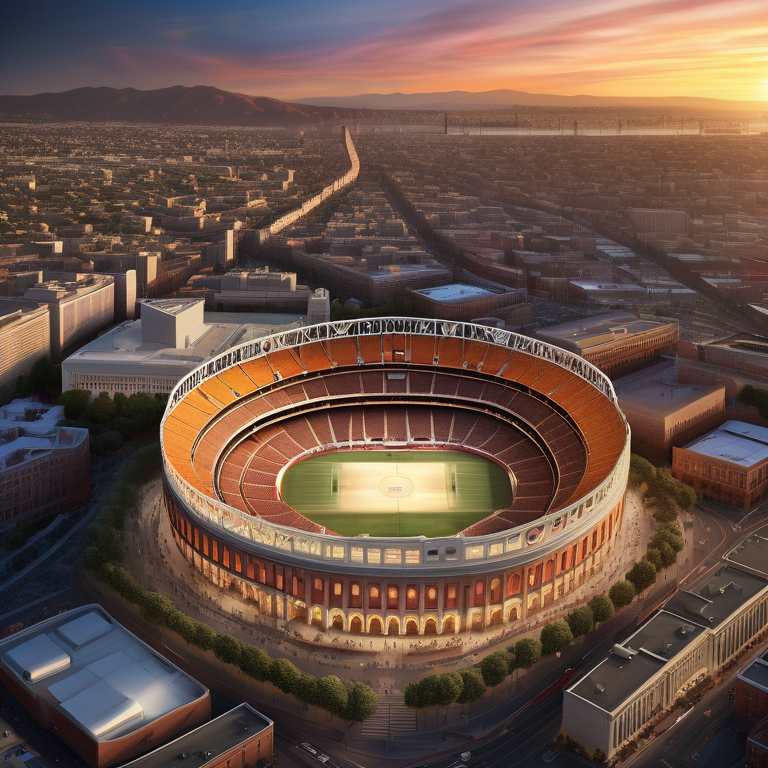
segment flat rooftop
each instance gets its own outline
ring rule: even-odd
[[[141,757],[123,766],[123,768],[164,768],[181,764],[185,768],[200,768],[216,760],[217,756],[243,743],[252,737],[272,725],[272,721],[244,702],[237,707],[184,735]],[[183,752],[188,756],[180,762],[180,756]],[[214,753],[210,758],[206,753]]]
[[[724,557],[727,561],[741,567],[768,577],[768,526],[759,529],[743,540]]]
[[[146,726],[179,708],[208,696],[208,690],[173,665],[117,623],[97,605],[89,605],[66,612],[11,636],[0,643],[0,665],[34,696],[56,709],[97,743],[119,738]]]
[[[197,304],[199,300],[164,299],[146,299],[141,302],[170,315],[178,315],[189,309]]]
[[[768,459],[768,428],[761,427],[744,422],[729,420],[720,427],[685,445],[684,449],[703,456],[731,463],[744,468],[750,468]]]
[[[609,292],[623,291],[626,292],[645,292],[646,288],[633,283],[613,283],[605,281],[585,280],[569,280],[570,283],[584,290],[596,292],[604,291]]]
[[[667,416],[720,390],[724,390],[724,385],[702,386],[675,383],[671,384],[663,379],[654,379],[649,381],[645,381],[630,389],[626,389],[618,394],[619,404],[632,405],[661,416]]]
[[[717,627],[743,605],[768,586],[765,578],[753,575],[729,565],[723,565],[717,570],[698,581],[688,590],[678,591],[665,606],[665,610],[702,626]]]
[[[760,656],[754,659],[744,668],[739,671],[738,677],[750,682],[752,684],[768,692],[768,655],[767,651]]]
[[[454,303],[486,296],[490,296],[495,295],[492,291],[479,287],[460,284],[452,284],[443,286],[416,290],[414,293],[424,296],[437,301]]]
[[[618,311],[593,316],[539,329],[536,334],[538,338],[567,348],[577,352],[601,345],[624,339],[669,325],[668,323],[640,319],[628,312]]]
[[[756,335],[744,333],[739,333],[722,339],[706,342],[705,346],[710,347],[717,347],[736,350],[741,352],[756,353],[763,355],[768,354],[768,338]]]

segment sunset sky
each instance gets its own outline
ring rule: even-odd
[[[314,0],[227,2],[174,1],[74,2],[19,3],[7,17],[0,41],[0,94],[27,94],[96,85],[145,88],[202,84],[245,93],[284,99],[377,92],[480,91],[501,88],[571,95],[583,93],[607,96],[689,96],[768,101],[768,0],[463,0],[379,0]]]

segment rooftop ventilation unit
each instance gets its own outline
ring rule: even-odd
[[[622,658],[630,660],[634,658],[637,653],[634,649],[616,644],[613,648],[613,654]]]
[[[604,687],[601,684],[597,684],[595,687],[594,691],[597,695],[605,691]]]

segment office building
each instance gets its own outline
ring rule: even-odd
[[[65,512],[83,505],[90,498],[90,462],[88,429],[56,427],[58,421],[63,418],[63,407],[44,405],[27,400],[17,400],[0,409],[0,525],[40,513]]]
[[[111,395],[119,391],[129,396],[137,392],[169,394],[181,378],[202,363],[233,345],[251,340],[272,332],[298,326],[303,323],[303,315],[260,314],[204,312],[203,300],[156,299],[141,302],[141,319],[125,322],[79,349],[62,362],[62,389],[88,389],[94,397],[104,390]]]
[[[48,305],[36,302],[2,297],[0,301],[0,391],[10,388],[19,376],[28,375],[36,362],[50,354],[50,325]]]
[[[704,575],[688,589],[678,591],[666,604],[664,608],[623,642],[617,644],[594,668],[565,691],[563,707],[563,730],[583,745],[591,755],[598,748],[610,759],[641,732],[649,722],[658,717],[699,683],[734,659],[763,631],[768,619],[768,587],[766,549],[768,529],[764,528],[740,543],[715,570]]]
[[[707,499],[746,510],[750,508],[762,498],[768,489],[768,428],[758,426],[744,422],[729,420],[716,429],[680,448],[673,448],[672,470],[674,477],[693,487],[697,493]]]
[[[80,341],[94,334],[113,323],[114,317],[114,278],[106,275],[90,275],[76,281],[61,283],[57,281],[51,281],[37,285],[26,292],[23,298],[49,305],[51,359],[55,362],[62,360],[62,353],[73,347]]]
[[[612,378],[625,375],[659,359],[662,354],[674,354],[678,338],[678,327],[676,323],[665,323],[639,319],[633,314],[622,311],[616,311],[569,322],[537,330],[536,337],[546,342],[578,354]]]

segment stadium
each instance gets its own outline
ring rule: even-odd
[[[629,431],[609,379],[582,358],[548,344],[503,330],[465,323],[403,318],[331,322],[292,330],[237,346],[207,362],[180,381],[171,395],[161,427],[164,473],[164,502],[177,545],[190,563],[214,584],[239,591],[253,608],[253,618],[282,626],[291,621],[342,632],[394,635],[450,635],[524,621],[595,576],[609,559],[622,523],[629,459]]]

